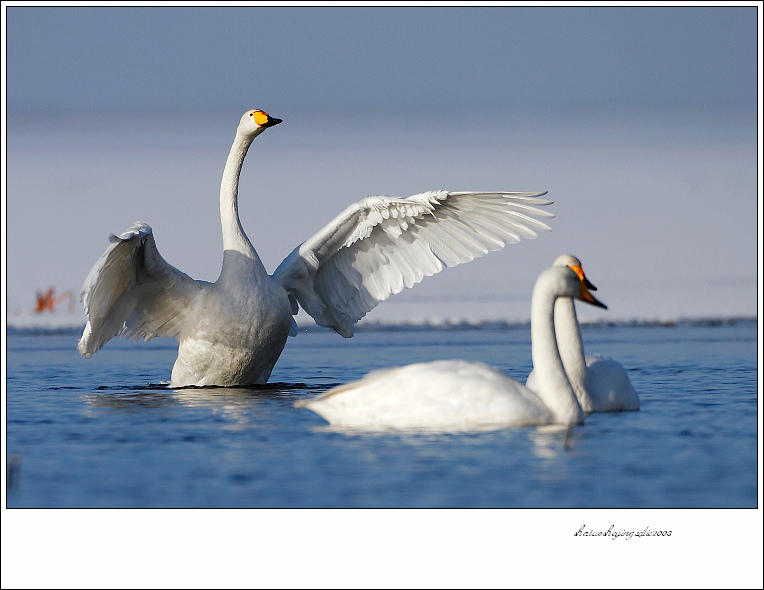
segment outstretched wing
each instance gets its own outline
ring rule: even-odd
[[[515,192],[463,192],[432,191],[400,199],[381,196],[368,197],[350,206],[324,228],[293,251],[278,267],[273,276],[320,325],[332,328],[344,337],[351,337],[353,325],[380,302],[442,269],[466,262],[525,238],[536,238],[538,230],[549,231],[551,227],[535,218],[551,218],[555,215],[536,207],[553,203],[540,197],[547,193]]]
[[[178,335],[190,299],[203,287],[203,283],[196,281],[167,263],[158,252],[150,226],[142,222],[137,222],[120,236],[110,235],[110,245],[91,269],[84,283],[80,298],[83,302],[88,321],[78,345],[79,353],[88,358],[114,336],[120,334],[128,338],[149,340],[156,336],[170,337]]]

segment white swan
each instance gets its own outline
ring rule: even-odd
[[[534,391],[486,364],[455,360],[444,360],[373,371],[358,381],[336,387],[312,399],[299,400],[295,406],[309,408],[323,417],[333,426],[359,428],[464,428],[556,424],[568,426],[583,423],[584,414],[566,375],[557,348],[553,315],[555,300],[574,297],[598,305],[603,305],[593,297],[574,271],[568,268],[552,267],[540,274],[533,291],[531,317],[532,357],[538,376],[538,388]]]
[[[119,236],[110,236],[111,244],[95,264],[84,282],[81,296],[88,320],[77,348],[87,359],[117,333],[129,338],[175,337],[179,344],[178,356],[172,370],[171,387],[212,385],[229,386],[266,383],[289,335],[297,332],[292,316],[301,305],[320,325],[332,328],[344,337],[351,337],[353,325],[378,303],[433,274],[525,238],[535,238],[538,230],[549,231],[549,226],[535,218],[553,218],[552,214],[535,207],[551,204],[537,193],[431,191],[406,198],[368,197],[350,206],[329,224],[297,248],[269,276],[241,226],[237,205],[240,169],[252,141],[267,128],[282,122],[260,110],[250,110],[242,116],[224,170],[219,194],[224,253],[221,275],[215,283],[194,280],[170,265],[159,255],[150,226],[139,221]]]
[[[585,357],[584,350],[573,299],[559,299],[555,305],[554,315],[556,336],[559,350],[567,375],[585,413],[600,412],[631,411],[639,410],[639,398],[631,383],[625,368],[614,359],[597,354]],[[570,255],[562,255],[554,262],[554,266],[566,266],[574,270],[590,289],[596,290],[586,278],[578,259]],[[535,371],[531,371],[525,385],[533,390],[537,387]]]

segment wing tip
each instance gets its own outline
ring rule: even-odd
[[[93,353],[97,351],[97,347],[95,350],[91,350],[90,344],[91,328],[89,320],[86,325],[81,338],[79,339],[77,347],[78,351],[84,358],[88,359],[92,357]]]

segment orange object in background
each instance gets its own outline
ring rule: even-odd
[[[52,286],[43,293],[38,290],[36,297],[36,302],[35,313],[39,314],[47,310],[47,311],[54,312],[56,305],[68,298],[70,299],[70,313],[73,309],[73,295],[71,291],[67,291],[57,296],[54,296],[55,290]]]

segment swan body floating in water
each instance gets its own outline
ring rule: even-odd
[[[348,207],[330,223],[298,247],[269,276],[243,229],[238,214],[238,186],[242,163],[253,140],[266,129],[282,122],[261,110],[250,110],[242,116],[223,173],[220,191],[220,212],[224,252],[221,274],[215,283],[195,280],[167,263],[158,252],[151,227],[140,221],[116,237],[91,269],[84,283],[81,296],[88,319],[77,349],[87,359],[115,335],[138,340],[172,336],[179,342],[178,356],[172,370],[170,387],[251,385],[266,383],[289,335],[298,333],[292,317],[301,306],[321,326],[330,327],[346,338],[352,336],[354,324],[384,299],[448,267],[463,263],[552,228],[536,218],[550,218],[554,215],[537,207],[552,203],[540,197],[546,193],[516,192],[466,192],[432,191],[404,198],[370,196]]]
[[[569,382],[557,349],[553,314],[556,299],[575,297],[592,304],[603,305],[591,295],[586,285],[573,270],[565,267],[552,267],[542,272],[537,280],[532,294],[531,315],[532,359],[537,371],[538,386],[535,391],[485,364],[460,360],[446,360],[422,363],[373,371],[358,381],[339,386],[311,399],[298,400],[295,406],[309,408],[323,417],[334,427],[369,429],[400,428],[422,428],[453,429],[555,424],[565,426],[583,423],[584,413]]]
[[[554,317],[556,337],[561,358],[571,384],[585,413],[602,412],[633,411],[639,410],[639,398],[631,383],[625,368],[614,359],[597,354],[585,357],[581,335],[573,299],[561,298],[555,304]],[[562,255],[554,262],[554,266],[567,266],[575,269],[585,281],[580,261],[571,255]],[[534,369],[527,379],[526,386],[533,390],[536,386],[536,377]],[[589,289],[594,287],[589,283]]]

